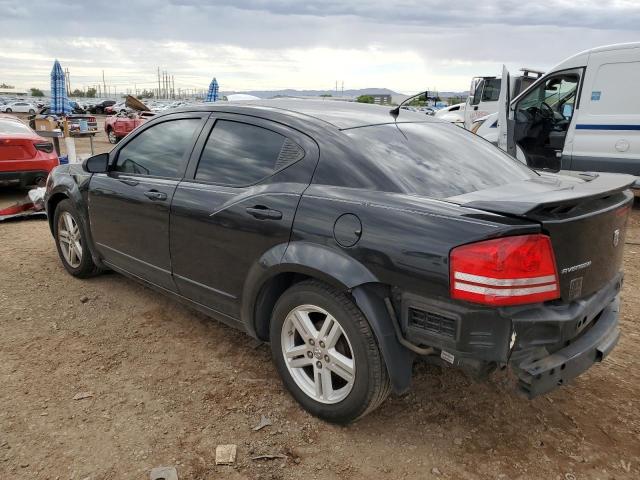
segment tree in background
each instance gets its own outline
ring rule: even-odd
[[[0,88],[12,89],[15,88],[13,85],[10,85],[3,82],[4,83],[0,84]]]
[[[43,94],[42,90],[35,88],[30,88],[31,96],[34,97],[44,97],[44,92]]]
[[[154,94],[152,90],[148,90],[144,89],[138,96],[138,98],[142,99],[146,99],[153,98],[154,96]]]
[[[374,97],[370,95],[359,95],[361,96],[357,97],[356,101],[360,103],[374,103]]]
[[[332,97],[332,94],[328,94],[324,93],[326,94],[320,94],[319,97],[326,97],[324,98]]]
[[[83,91],[79,89],[75,89],[74,91],[70,93],[70,96],[75,97],[84,97],[85,95],[84,91]]]
[[[454,96],[448,98],[449,105],[454,105],[459,103],[463,103],[466,101],[466,97],[460,96]]]
[[[88,88],[86,92],[86,97],[89,98],[95,98],[97,94],[97,92],[96,88],[90,87],[92,88]]]

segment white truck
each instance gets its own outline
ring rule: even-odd
[[[640,42],[597,47],[577,54],[561,62],[510,102],[507,88],[503,93],[504,101],[498,114],[486,118],[482,125],[473,125],[480,136],[495,127],[497,143],[515,157],[532,167],[559,170],[615,172],[640,175]],[[502,123],[498,120],[501,115],[508,120]]]
[[[498,102],[502,84],[501,77],[489,76],[482,77],[474,77],[471,83],[469,95],[462,113],[464,114],[464,127],[471,130],[473,122],[479,118],[489,115],[498,111]],[[543,73],[543,72],[528,68],[523,68],[520,74],[511,78],[510,87],[510,94],[512,98],[516,96],[535,82]]]

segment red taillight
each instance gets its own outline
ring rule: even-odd
[[[465,245],[452,249],[450,256],[450,288],[452,298],[496,306],[532,303],[559,298],[559,287],[557,271],[551,242],[549,236],[538,234],[499,238]]]

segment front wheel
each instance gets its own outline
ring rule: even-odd
[[[5,113],[12,113],[12,109],[11,108],[7,108],[5,111]]]
[[[35,114],[35,110],[31,109],[30,109],[28,113],[32,115]]]
[[[85,278],[96,274],[99,270],[93,261],[84,233],[79,222],[79,215],[75,207],[71,201],[67,199],[61,201],[55,209],[53,227],[54,225],[54,237],[59,255],[64,267],[71,275],[82,278]]]
[[[317,281],[305,281],[294,286],[285,292],[275,305],[271,322],[270,333],[273,359],[286,387],[298,402],[312,414],[330,422],[349,423],[371,412],[385,400],[391,390],[386,368],[371,328],[361,312],[347,295]]]
[[[118,141],[118,139],[113,129],[109,129],[109,130],[107,133],[108,141],[112,144],[116,144]]]

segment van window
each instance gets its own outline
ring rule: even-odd
[[[566,74],[551,77],[540,84],[526,95],[517,105],[517,111],[526,111],[533,115],[537,114],[541,116],[550,115],[554,112],[566,118],[566,113],[572,113],[579,81],[578,75],[574,74]],[[572,108],[565,108],[565,105],[570,105]]]
[[[585,92],[583,97],[589,105],[589,114],[594,115],[610,115],[614,113],[620,115],[640,114],[638,102],[631,99],[637,98],[637,90],[640,85],[640,62],[627,62],[623,63],[613,63],[601,65],[596,74],[592,87]]]

